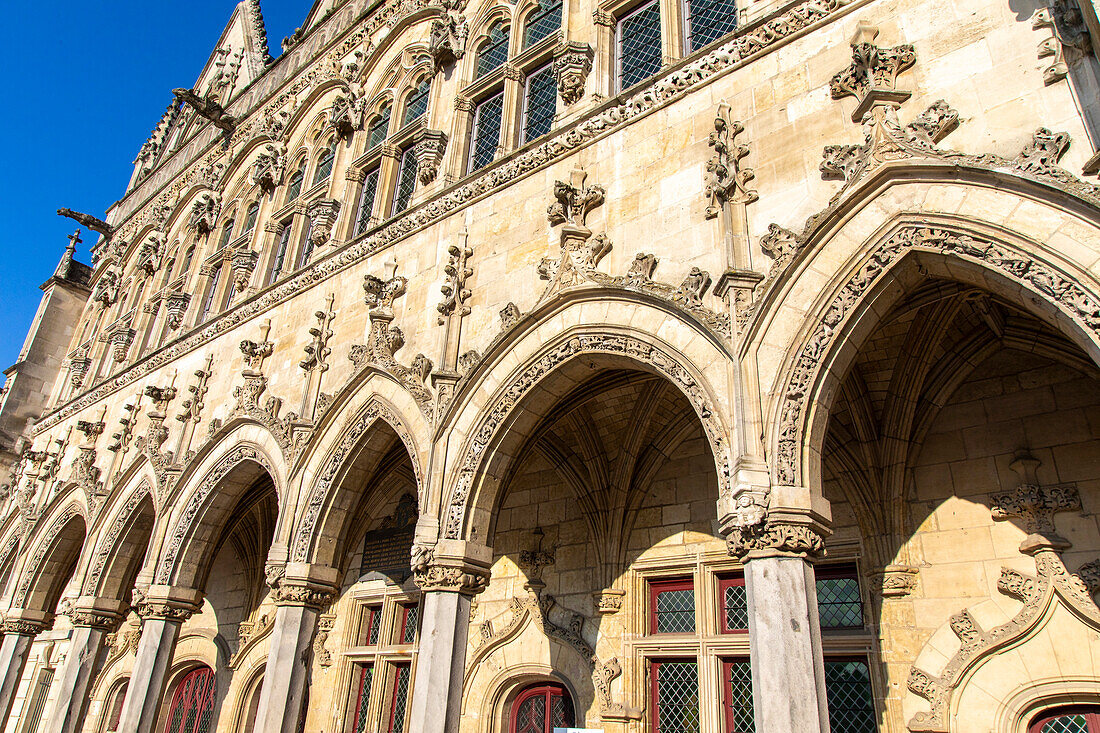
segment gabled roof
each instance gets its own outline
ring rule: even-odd
[[[212,92],[218,95],[220,104],[224,105],[259,76],[272,59],[268,49],[266,30],[259,0],[241,0],[237,5],[195,83],[193,89],[202,96]]]

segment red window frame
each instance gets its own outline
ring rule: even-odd
[[[370,688],[369,680],[373,679],[374,662],[370,662],[358,666],[360,670],[358,689],[354,715],[352,722],[352,730],[357,733],[366,730],[366,722],[367,708],[369,704]]]
[[[115,687],[111,699],[111,704],[109,710],[106,729],[107,733],[112,733],[118,729],[120,723],[122,710],[129,684],[129,678],[126,678],[122,683]]]
[[[393,677],[393,681],[390,698],[390,712],[387,730],[388,733],[393,733],[398,730],[404,730],[405,717],[407,714],[408,691],[411,691],[411,665],[407,662],[393,665],[394,672]],[[409,674],[410,678],[407,682],[406,703],[399,712],[397,702],[400,678],[402,672]],[[396,728],[400,715],[401,728]]]
[[[207,732],[213,713],[213,707],[216,694],[216,680],[214,670],[204,666],[192,670],[182,677],[176,687],[164,729],[165,733],[195,733],[202,721],[203,713],[209,710],[210,717],[207,718]],[[188,706],[196,711],[193,719],[195,726],[184,729],[185,720],[181,720],[179,727],[173,725],[178,710],[182,716],[188,712]]]
[[[650,720],[652,733],[661,733],[659,725],[659,707],[660,701],[658,680],[659,676],[659,669],[662,665],[672,663],[692,663],[696,665],[696,673],[698,682],[698,659],[694,657],[674,657],[670,658],[651,659],[649,663],[649,678]],[[702,721],[702,710],[700,709],[700,718]]]
[[[723,693],[723,716],[725,723],[725,731],[728,733],[736,733],[733,711],[732,689],[728,682],[732,673],[732,668],[734,664],[751,662],[749,657],[723,657],[721,660],[721,682]]]
[[[382,609],[382,605],[371,605],[366,607],[364,615],[364,623],[362,627],[362,636],[361,645],[366,646],[376,646],[379,641],[381,623]]]
[[[528,699],[542,695],[547,699],[544,709],[544,727],[547,732],[551,731],[551,697],[558,696],[568,700],[570,712],[573,712],[574,720],[570,725],[575,724],[575,711],[570,694],[562,685],[551,683],[541,683],[522,692],[511,706],[510,725],[510,733],[516,733],[518,729],[518,715],[522,705]]]
[[[413,639],[407,640],[408,625],[410,613],[416,610],[417,614],[416,624],[419,624],[419,608],[418,604],[403,604],[401,614],[401,622],[399,634],[397,638],[398,644],[411,644],[415,643],[417,630],[413,628]]]
[[[659,595],[666,592],[688,590],[692,590],[694,599],[694,581],[691,577],[662,580],[654,580],[649,582],[649,634],[690,633],[691,632],[660,632],[658,630],[657,600]],[[696,614],[698,611],[697,604],[693,603]],[[697,618],[692,624],[697,627]]]
[[[728,616],[726,612],[726,589],[730,587],[745,587],[746,585],[743,572],[738,574],[719,577],[719,603],[720,611],[719,628],[721,633],[726,634],[743,634],[748,633],[748,628],[729,628],[727,625]]]
[[[1028,729],[1028,733],[1042,733],[1042,727],[1060,717],[1070,715],[1080,715],[1085,716],[1088,733],[1100,733],[1100,706],[1093,705],[1085,706],[1077,705],[1044,710],[1033,720]]]

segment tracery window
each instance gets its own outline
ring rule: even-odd
[[[428,106],[431,83],[430,77],[426,77],[420,81],[415,89],[411,92],[406,101],[403,123],[403,126],[408,125],[418,120],[426,115]]]
[[[378,115],[372,119],[368,126],[367,141],[366,149],[370,150],[381,144],[387,136],[391,115],[391,105],[385,104],[380,110]]]
[[[737,25],[737,9],[735,0],[687,0],[685,4],[687,39],[687,47],[690,53],[706,46],[736,29]]]
[[[524,104],[524,120],[522,142],[526,143],[549,133],[556,112],[557,86],[552,64],[548,63],[527,77]]]
[[[167,718],[167,724],[164,733],[208,733],[213,715],[216,689],[214,672],[209,667],[202,667],[187,674],[177,686]]]
[[[487,41],[482,45],[478,52],[475,79],[479,78],[498,68],[507,60],[509,41],[509,27],[502,21],[497,20],[490,28]]]
[[[304,159],[295,171],[291,176],[288,183],[286,202],[288,203],[297,199],[301,192],[305,176],[306,161]]]
[[[652,0],[624,16],[619,22],[617,28],[617,44],[618,88],[623,91],[651,77],[660,70],[662,62],[661,19],[659,0]]]
[[[332,174],[337,144],[337,139],[333,138],[329,145],[323,151],[317,165],[311,188],[328,179]]]
[[[1028,729],[1028,733],[1100,733],[1100,706],[1072,706],[1045,711],[1035,718]]]
[[[524,25],[524,49],[529,48],[560,29],[562,17],[562,5],[561,0],[542,0],[535,9],[526,17]]]
[[[568,692],[561,685],[541,683],[526,689],[519,694],[512,706],[510,733],[551,733],[557,728],[566,728],[575,726],[575,714],[572,700]]]

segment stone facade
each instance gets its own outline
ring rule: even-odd
[[[3,587],[0,706],[5,732],[388,731],[471,733],[514,731],[539,704],[566,705],[556,722],[614,733],[673,731],[1024,733],[1046,716],[1100,711],[1100,189],[1095,185],[1099,30],[1092,4],[966,0],[948,7],[919,0],[759,0],[708,15],[690,3],[319,0],[272,60],[258,0],[242,0],[194,87],[180,90],[139,154],[126,193],[102,219],[62,209],[99,237],[90,268],[64,256],[5,389],[0,417],[0,577]],[[188,708],[209,724],[178,726]]]

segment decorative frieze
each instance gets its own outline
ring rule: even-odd
[[[583,98],[587,78],[592,69],[593,49],[588,44],[575,41],[561,43],[554,48],[554,55],[553,68],[559,94],[563,102],[567,105],[575,104]]]
[[[816,528],[805,524],[799,524],[777,521],[766,520],[759,524],[734,527],[727,536],[727,548],[730,555],[736,558],[744,558],[751,553],[756,554],[782,554],[818,557],[824,554],[824,538]]]

